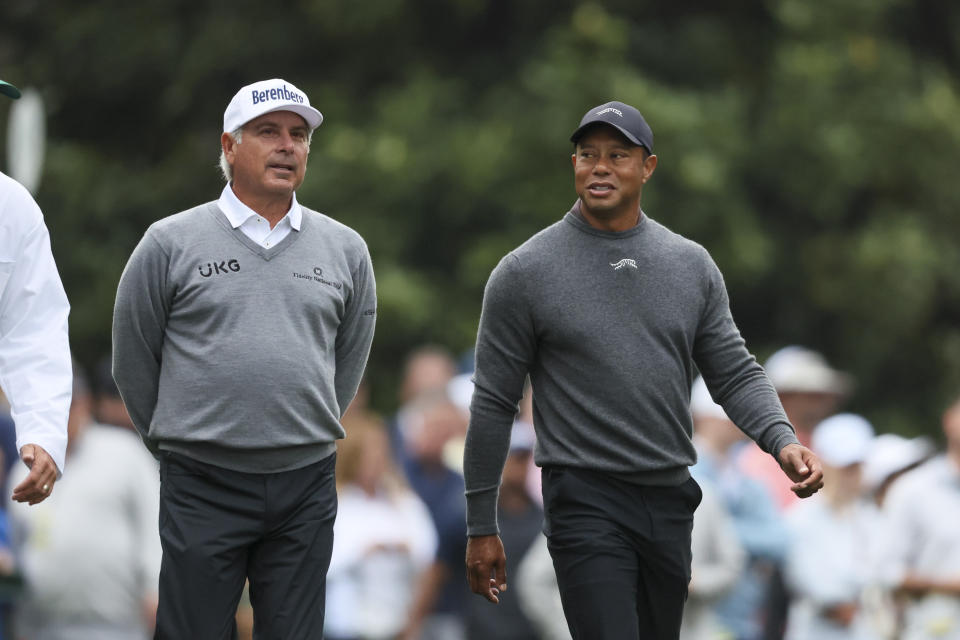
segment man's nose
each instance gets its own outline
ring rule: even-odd
[[[292,135],[288,132],[282,132],[280,136],[279,142],[279,146],[282,151],[288,152],[292,152],[294,144],[294,139]]]
[[[607,160],[601,157],[599,157],[593,167],[593,173],[598,174],[605,174],[609,173],[610,169],[607,165]]]

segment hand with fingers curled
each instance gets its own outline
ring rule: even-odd
[[[504,548],[501,539],[497,534],[481,536],[471,536],[468,540],[466,555],[467,578],[472,591],[495,604],[499,604],[499,594],[507,589],[506,576],[506,560]]]
[[[823,487],[823,472],[820,460],[810,449],[799,444],[790,444],[783,447],[780,452],[778,458],[781,468],[790,480],[794,482],[790,489],[799,497],[806,498],[814,494]]]
[[[13,491],[12,500],[19,502],[26,502],[31,505],[38,504],[50,496],[58,476],[58,468],[50,455],[41,446],[34,444],[26,444],[21,449],[20,454],[22,462],[31,470],[27,476]]]

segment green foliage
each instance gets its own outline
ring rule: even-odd
[[[960,7],[933,0],[844,0],[827,4],[792,0],[742,0],[733,3],[545,2],[301,0],[287,3],[92,0],[83,4],[15,0],[0,5],[0,78],[42,89],[49,109],[47,164],[38,200],[46,213],[60,267],[74,308],[71,327],[75,351],[87,363],[108,349],[113,291],[127,256],[151,221],[217,196],[222,186],[215,166],[223,107],[240,85],[267,77],[284,77],[305,89],[327,118],[314,137],[310,170],[298,198],[361,231],[372,249],[380,292],[380,316],[370,373],[376,404],[389,410],[401,357],[424,340],[463,350],[472,345],[486,276],[503,254],[561,216],[574,200],[567,138],[586,108],[614,98],[638,105],[655,130],[659,167],[643,198],[648,214],[707,246],[724,271],[738,323],[760,357],[789,342],[813,346],[859,379],[852,405],[885,430],[935,433],[939,410],[960,391],[960,191],[955,173],[960,165]]]

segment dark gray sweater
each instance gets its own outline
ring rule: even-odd
[[[607,472],[643,484],[673,485],[685,481],[695,460],[689,399],[696,364],[713,395],[734,422],[766,451],[776,455],[785,444],[798,442],[765,371],[748,351],[732,318],[722,276],[706,250],[643,215],[637,226],[624,232],[605,232],[588,225],[576,206],[563,219],[540,232],[502,259],[487,282],[477,340],[475,386],[464,458],[469,535],[496,534],[496,498],[512,423],[528,372],[533,385],[537,464],[577,467]]]
[[[151,451],[171,450],[220,467],[255,473],[291,470],[332,455],[336,439],[345,436],[339,420],[357,391],[373,338],[376,304],[374,275],[366,244],[356,232],[326,216],[305,208],[300,231],[293,231],[271,249],[264,248],[230,225],[215,203],[208,203],[153,223],[133,253],[119,282],[113,324],[113,375],[136,427]]]

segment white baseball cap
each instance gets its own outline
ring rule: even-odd
[[[231,133],[250,121],[266,113],[278,111],[290,111],[302,116],[312,131],[321,124],[323,117],[319,111],[311,106],[308,97],[293,84],[278,78],[253,83],[242,88],[233,96],[224,113],[223,132]]]
[[[782,348],[769,357],[764,366],[770,380],[777,392],[826,393],[845,395],[850,392],[852,385],[850,375],[831,368],[821,353],[795,345]]]
[[[872,443],[863,467],[863,479],[866,486],[873,491],[879,488],[884,481],[892,475],[925,460],[934,452],[934,445],[929,439],[922,437],[909,439],[899,435],[888,433],[877,436]]]
[[[872,445],[874,437],[874,428],[864,417],[850,413],[842,413],[830,417],[818,424],[813,431],[811,439],[811,447],[824,463],[832,467],[840,468],[865,461]]]

